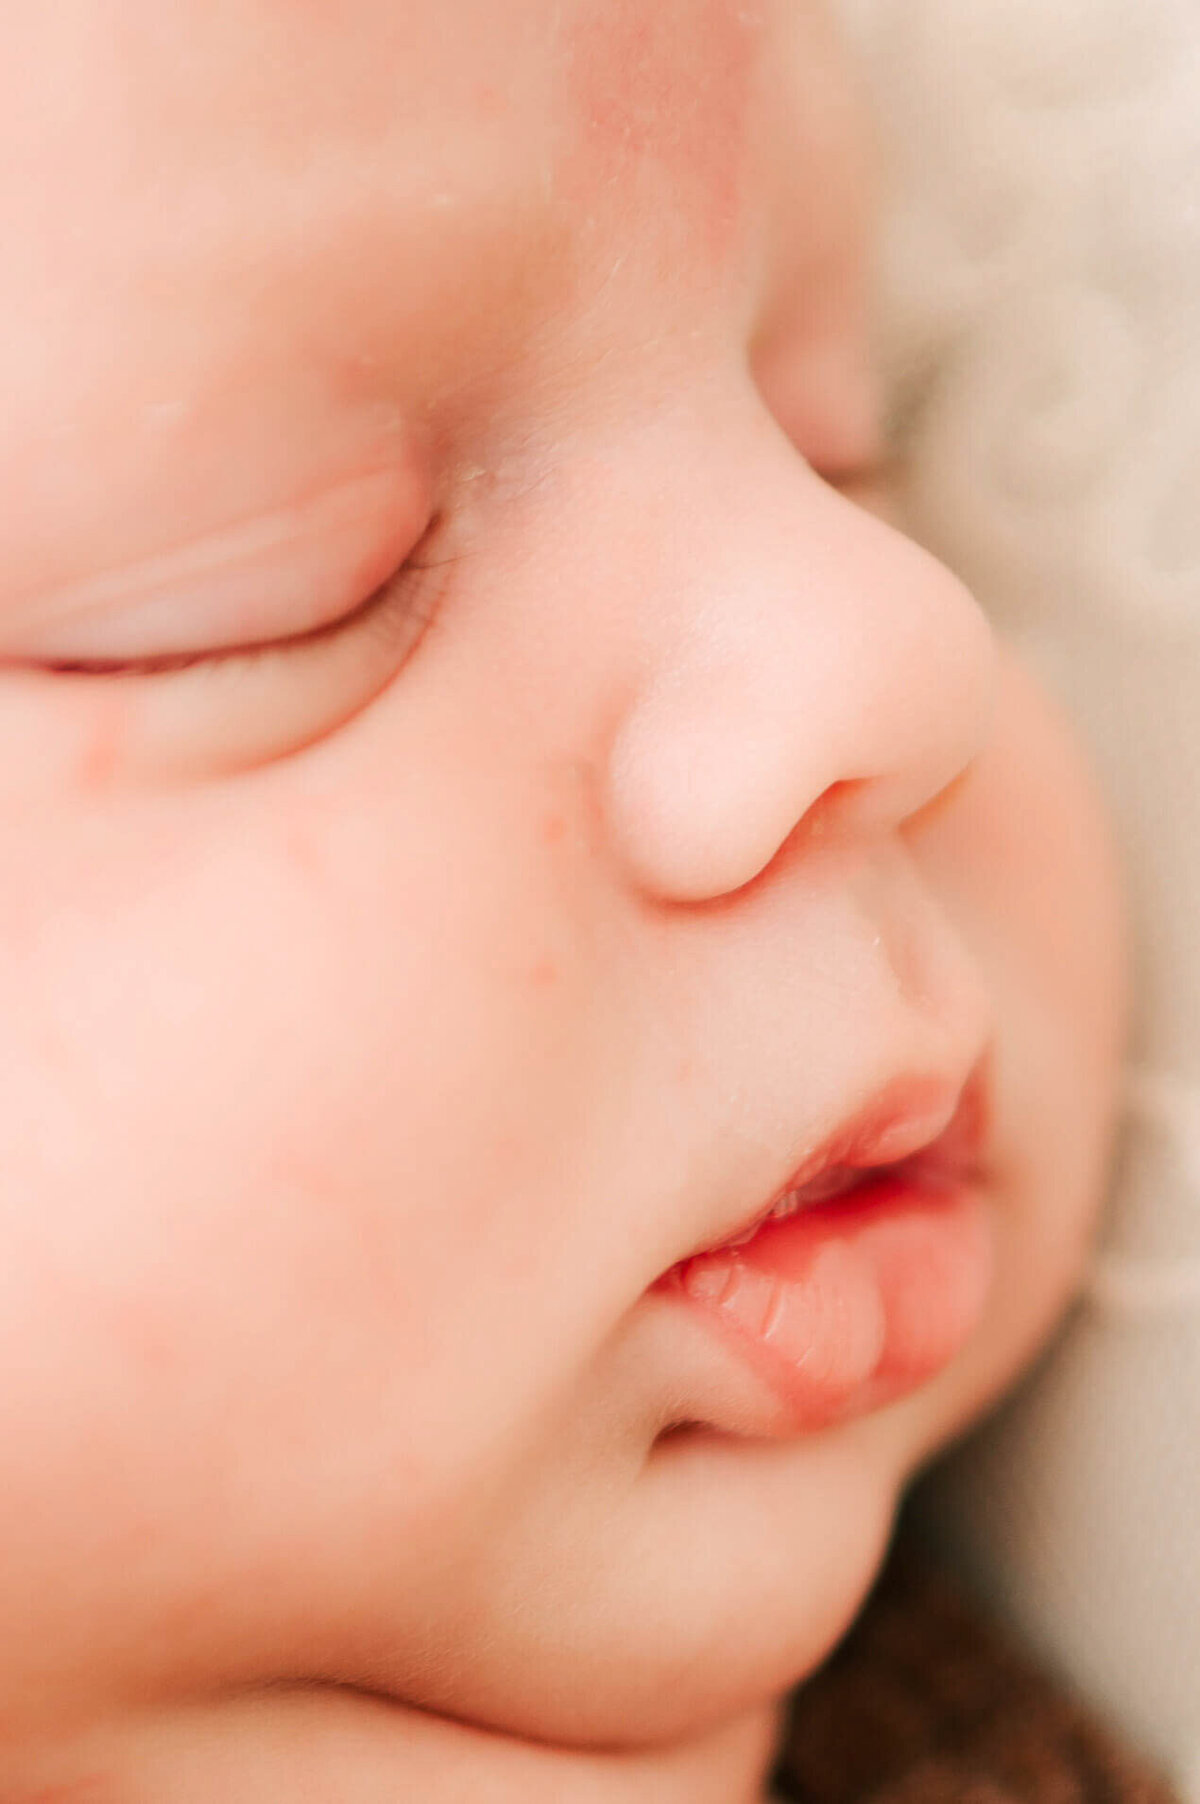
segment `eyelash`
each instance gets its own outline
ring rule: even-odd
[[[431,626],[445,584],[435,582],[433,595],[422,597],[428,586],[422,579],[430,573],[447,569],[458,560],[451,557],[418,562],[411,558],[351,612],[302,633],[251,643],[191,652],[169,653],[129,659],[71,659],[43,661],[40,668],[50,675],[93,680],[150,680],[191,670],[250,665],[306,649],[372,625],[388,638],[402,623],[415,628],[414,645]]]

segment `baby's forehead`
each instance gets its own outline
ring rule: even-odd
[[[0,67],[7,71],[0,132],[4,214],[28,270],[70,259],[96,278],[186,270],[252,234],[260,271],[297,236],[318,251],[326,234],[347,236],[357,226],[446,237],[473,208],[481,228],[504,223],[511,237],[557,208],[580,231],[618,210],[629,227],[629,196],[610,192],[633,168],[674,174],[677,207],[711,187],[727,193],[740,163],[748,68],[765,28],[762,16],[728,0],[472,0],[243,1],[232,7],[185,0],[164,9],[147,0],[75,0],[72,6],[0,20]]]
[[[38,558],[61,544],[64,507],[92,566],[131,556],[113,494],[136,495],[167,543],[183,526],[172,513],[205,495],[215,519],[271,506],[324,479],[312,457],[344,469],[378,435],[438,397],[485,393],[536,345],[553,360],[556,340],[613,278],[656,286],[669,307],[685,307],[739,260],[765,206],[753,170],[763,71],[771,67],[772,8],[726,0],[357,0],[175,0],[75,0],[66,8],[12,9],[0,22],[0,62],[10,91],[0,112],[0,204],[5,220],[5,272],[0,277],[1,480]],[[198,468],[181,493],[170,460],[181,433]],[[21,588],[20,545],[11,546],[9,579]]]

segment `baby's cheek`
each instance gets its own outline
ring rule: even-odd
[[[912,838],[921,859],[963,921],[965,931],[982,944],[1002,986],[1025,986],[1081,1053],[1097,1111],[1105,1107],[1123,1027],[1124,940],[1120,884],[1108,823],[1092,776],[1060,710],[1010,654],[1001,665],[994,728],[986,751],[955,794],[916,826]]]
[[[0,1694],[36,1679],[53,1695],[104,1690],[276,1676],[289,1647],[331,1657],[346,1623],[373,1617],[388,1583],[398,1643],[441,1559],[477,1539],[514,1421],[560,1380],[550,1347],[569,1365],[573,1321],[537,1319],[549,1288],[538,1280],[560,1216],[565,1145],[587,1144],[593,946],[567,919],[578,887],[579,833],[567,807],[527,789],[456,800],[425,773],[418,804],[351,785],[324,806],[288,795],[286,773],[263,787],[262,812],[195,800],[86,831],[64,821],[26,850],[30,905],[0,915],[5,992],[1,1207],[8,1253],[0,1277],[0,1322],[19,1353],[0,1379],[6,1427],[0,1614],[19,1629],[0,1651]]]
[[[1119,890],[1108,830],[1091,778],[1062,720],[1028,675],[1009,659],[1002,672],[994,736],[984,754],[953,792],[912,828],[911,840],[921,866],[982,968],[992,992],[998,1036],[993,1065],[995,1163],[1000,1249],[995,1301],[976,1361],[976,1375],[990,1390],[1009,1379],[1060,1313],[1078,1280],[1100,1201],[1109,1149],[1123,1020],[1124,961]]]

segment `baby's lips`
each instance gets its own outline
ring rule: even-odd
[[[846,1123],[802,1163],[770,1201],[721,1238],[698,1250],[694,1258],[747,1245],[776,1216],[788,1217],[848,1194],[901,1170],[930,1184],[952,1185],[978,1180],[988,1120],[986,1101],[986,1062],[979,1059],[966,1078],[953,1085],[942,1080],[932,1103],[928,1081],[898,1102],[893,1084],[860,1115]]]
[[[852,1244],[835,1241],[814,1251],[804,1276],[789,1280],[734,1251],[702,1256],[689,1262],[680,1275],[683,1288],[692,1299],[714,1310],[723,1326],[772,1351],[780,1361],[802,1372],[817,1415],[836,1410],[839,1400],[875,1375],[884,1352],[885,1319],[880,1293],[869,1268]]]
[[[904,1172],[884,1175],[844,1198],[766,1225],[745,1245],[701,1254],[677,1268],[671,1279],[783,1401],[790,1431],[808,1430],[876,1407],[921,1385],[951,1362],[974,1332],[986,1304],[993,1272],[989,1214],[981,1197],[970,1187],[929,1186]]]

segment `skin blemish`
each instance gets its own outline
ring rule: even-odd
[[[663,0],[656,8],[598,5],[582,17],[570,47],[572,98],[591,162],[602,183],[627,184],[632,168],[649,164],[659,171],[670,192],[686,196],[689,227],[697,227],[713,261],[723,261],[740,215],[748,120],[762,27],[760,9],[726,0]]]
[[[313,833],[304,825],[293,825],[288,831],[285,842],[287,858],[293,869],[307,880],[314,880],[321,874],[322,861]]]
[[[82,752],[77,771],[78,786],[85,795],[96,795],[110,787],[120,765],[124,737],[120,696],[113,694],[103,698],[97,696],[98,706],[96,719]]]
[[[116,1342],[141,1373],[169,1374],[179,1371],[183,1357],[176,1335],[162,1311],[149,1303],[125,1300],[113,1307],[112,1330]]]

